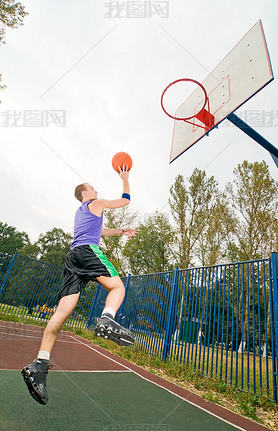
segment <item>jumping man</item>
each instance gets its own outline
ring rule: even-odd
[[[82,203],[76,213],[74,223],[74,239],[70,250],[65,258],[64,277],[59,296],[60,300],[56,311],[49,321],[45,329],[37,359],[22,369],[22,374],[32,397],[41,404],[46,404],[48,400],[46,388],[46,379],[48,372],[51,352],[60,331],[64,323],[73,311],[77,304],[82,290],[90,280],[100,282],[108,292],[104,309],[101,317],[97,320],[96,335],[110,339],[121,345],[131,345],[134,341],[134,335],[115,321],[115,315],[125,297],[125,288],[116,270],[99,248],[101,235],[111,236],[124,234],[130,238],[138,233],[135,229],[103,229],[103,212],[104,208],[113,209],[120,208],[129,204],[130,200],[129,173],[127,168],[120,169],[119,175],[123,182],[123,193],[120,199],[112,200],[98,199],[96,190],[90,185],[86,183],[77,186],[75,190],[75,197]]]

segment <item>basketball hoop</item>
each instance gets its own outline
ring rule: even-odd
[[[187,78],[183,78],[174,81],[167,86],[162,93],[161,98],[161,105],[164,112],[172,119],[180,121],[184,121],[188,123],[206,129],[204,130],[209,130],[214,124],[214,116],[210,112],[209,99],[206,90],[202,84],[197,81],[193,79]],[[163,101],[164,96],[167,90],[173,85],[181,81],[186,82],[192,82],[197,85],[203,90],[205,98],[204,99],[204,103],[202,107],[198,112],[191,116],[187,117],[177,117],[172,115],[167,112],[164,106]],[[201,122],[206,126],[203,126],[194,122],[189,121],[194,118],[196,118]],[[208,109],[205,109],[206,105]]]

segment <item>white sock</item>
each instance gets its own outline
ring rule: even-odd
[[[46,351],[42,350],[40,350],[38,354],[38,358],[37,356],[38,359],[50,360],[50,353]]]
[[[112,316],[114,320],[115,316],[116,312],[111,308],[109,307],[105,307],[102,313],[102,315],[107,313],[108,314],[112,315]]]

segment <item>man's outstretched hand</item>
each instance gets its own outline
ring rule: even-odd
[[[129,239],[132,239],[132,237],[137,235],[139,231],[136,229],[132,229],[126,228],[121,230],[123,230],[122,234],[123,232],[123,236],[124,235],[128,236]]]

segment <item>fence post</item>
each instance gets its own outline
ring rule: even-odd
[[[278,396],[278,277],[278,258],[277,253],[273,252],[271,253],[272,263],[272,274],[273,296],[273,300],[274,322],[274,336],[275,344],[274,342],[275,348],[275,368],[274,373],[275,383],[274,387],[276,388],[276,393],[274,396],[276,402],[277,402]]]
[[[171,291],[170,303],[169,306],[167,322],[165,338],[163,350],[163,360],[165,361],[169,355],[171,343],[171,340],[175,318],[176,307],[177,289],[178,287],[179,269],[176,267],[174,271],[172,286]]]
[[[90,326],[95,313],[96,304],[100,293],[100,285],[98,282],[96,289],[92,306],[88,320],[87,325],[87,329]]]
[[[128,275],[125,282],[125,295],[122,303],[119,309],[118,314],[117,321],[120,325],[124,317],[124,309],[126,300],[129,287],[130,279],[131,275],[129,273]]]
[[[7,272],[0,288],[0,295],[5,286],[11,271],[14,264],[16,260],[18,253],[16,252],[13,257],[8,268]]]

